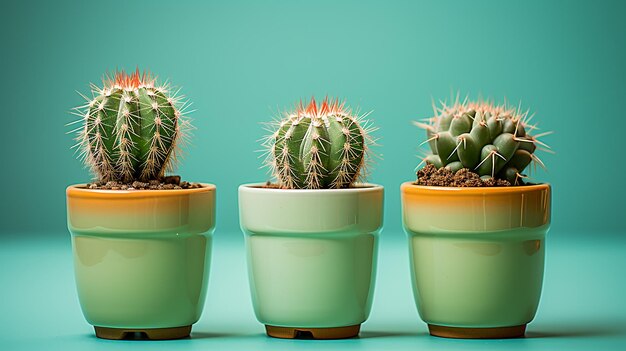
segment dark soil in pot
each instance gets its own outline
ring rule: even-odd
[[[191,183],[184,181],[181,182],[180,176],[168,176],[157,179],[145,181],[119,182],[121,181],[99,181],[87,184],[85,188],[96,190],[171,190],[202,188],[202,185],[197,183]]]
[[[478,174],[473,172],[466,168],[453,172],[445,167],[437,169],[434,165],[429,164],[417,172],[417,181],[413,184],[427,186],[461,187],[492,187],[513,186],[509,181],[495,178],[482,179]]]

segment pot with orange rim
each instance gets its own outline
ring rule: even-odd
[[[83,185],[69,186],[67,191],[68,226],[71,233],[77,291],[83,313],[88,322],[94,326],[97,335],[102,338],[119,339],[138,332],[151,339],[169,339],[189,336],[192,326],[200,317],[204,303],[208,278],[211,253],[211,238],[215,223],[215,186],[203,183],[201,188],[174,190],[136,190],[132,191],[90,190]]]
[[[427,324],[432,335],[448,337],[478,338],[522,336],[528,323],[533,319],[540,299],[544,268],[545,238],[550,222],[550,186],[546,184],[539,185],[498,188],[464,188],[419,186],[407,181],[401,187],[403,222],[409,241],[412,279],[414,294],[420,316]]]

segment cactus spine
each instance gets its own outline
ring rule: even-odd
[[[186,103],[181,104],[182,96],[170,95],[168,85],[156,86],[156,78],[145,72],[141,75],[138,70],[130,75],[121,70],[112,77],[105,77],[101,88],[92,84],[92,98],[85,97],[87,104],[76,108],[76,114],[82,118],[78,122],[83,124],[76,130],[80,155],[100,181],[115,181],[130,182],[134,180],[145,181],[162,177],[165,172],[172,169],[180,143],[185,141],[186,133],[191,127],[183,115]]]
[[[549,150],[548,146],[538,139],[551,132],[533,135],[528,134],[538,127],[529,124],[528,111],[522,113],[519,108],[513,108],[506,105],[496,105],[492,102],[481,101],[477,102],[459,102],[458,98],[451,107],[442,102],[440,107],[434,106],[435,116],[428,119],[427,123],[415,122],[416,125],[426,130],[427,140],[423,143],[428,143],[432,153],[424,158],[423,162],[434,165],[438,168],[445,167],[454,172],[465,167],[484,178],[494,178],[507,180],[514,185],[519,185],[524,177],[523,171],[532,161],[544,168],[543,162],[534,154],[537,149]]]
[[[342,102],[336,99],[325,99],[319,106],[313,97],[306,107],[301,102],[293,112],[286,113],[273,129],[266,142],[268,148],[267,161],[281,188],[292,189],[301,189],[348,188],[363,176],[368,157],[368,147],[372,142],[369,133],[373,130],[365,126],[364,119],[366,115],[358,116]]]

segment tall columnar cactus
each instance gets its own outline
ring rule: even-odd
[[[549,149],[547,145],[537,139],[550,133],[529,135],[537,127],[528,124],[529,118],[528,111],[524,112],[506,105],[496,105],[492,102],[461,102],[457,100],[451,107],[442,102],[441,107],[434,107],[435,116],[429,119],[427,123],[417,122],[415,124],[426,130],[428,143],[432,152],[422,160],[439,168],[445,167],[453,171],[466,168],[478,174],[483,178],[494,178],[507,180],[514,185],[519,184],[524,170],[532,161],[543,167],[543,162],[535,155],[535,151],[541,147]]]
[[[348,188],[362,177],[368,156],[368,147],[372,141],[369,135],[372,128],[367,127],[364,121],[365,115],[354,114],[351,109],[337,99],[331,100],[325,99],[319,106],[313,97],[306,108],[301,101],[294,111],[286,113],[273,129],[273,133],[267,138],[268,156],[267,161],[281,188],[292,189]]]
[[[129,182],[135,180],[145,181],[162,177],[165,171],[172,169],[180,143],[186,139],[185,132],[190,129],[189,123],[183,115],[186,103],[182,102],[182,96],[170,95],[167,85],[156,85],[156,79],[148,73],[140,74],[138,70],[130,75],[122,71],[117,73],[112,77],[105,77],[101,88],[92,84],[92,98],[85,97],[88,103],[75,109],[82,125],[76,129],[80,155],[100,181],[116,181]]]

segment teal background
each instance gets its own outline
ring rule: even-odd
[[[624,207],[624,146],[626,83],[626,1],[238,1],[215,2],[141,1],[13,1],[0,8],[0,186],[0,349],[19,350],[178,349],[194,350],[249,349],[379,349],[444,349],[625,350],[626,338]],[[82,102],[76,91],[87,93],[89,82],[98,82],[104,72],[121,68],[132,70],[137,66],[148,69],[180,86],[194,104],[195,138],[179,171],[186,180],[212,182],[218,186],[218,208],[213,261],[205,311],[190,340],[158,343],[113,342],[96,339],[81,314],[73,281],[71,251],[65,216],[65,186],[89,180],[88,173],[69,151],[73,141],[65,124],[73,120],[68,110]],[[475,97],[480,95],[521,103],[535,112],[542,129],[556,132],[545,139],[558,153],[543,157],[550,171],[536,173],[536,179],[553,183],[553,226],[548,236],[545,284],[539,311],[524,340],[465,341],[430,338],[415,309],[410,284],[408,252],[401,226],[399,183],[414,179],[417,150],[423,136],[410,121],[431,115],[431,98],[445,98],[457,90]],[[367,112],[371,109],[381,146],[375,151],[382,156],[369,180],[386,186],[385,227],[380,238],[378,274],[372,313],[359,339],[325,342],[276,340],[263,336],[263,327],[254,319],[245,270],[245,253],[237,216],[237,185],[268,179],[255,150],[263,132],[261,122],[270,120],[278,111],[311,96],[336,95]]]
[[[311,96],[338,96],[364,111],[372,110],[381,146],[374,151],[381,156],[369,180],[386,186],[386,235],[401,237],[399,183],[414,179],[418,147],[424,136],[410,121],[431,115],[431,98],[449,98],[451,91],[504,99],[530,107],[543,129],[556,131],[545,139],[558,154],[543,157],[550,171],[536,173],[536,180],[551,182],[554,187],[553,235],[600,230],[604,233],[623,233],[625,187],[621,184],[624,172],[624,99],[626,95],[626,3],[618,1],[477,1],[232,1],[212,2],[136,1],[63,1],[47,2],[23,1],[4,4],[0,15],[2,124],[0,131],[2,202],[2,232],[45,231],[62,233],[65,229],[65,186],[89,180],[89,176],[69,150],[73,143],[65,124],[73,120],[68,110],[82,102],[76,91],[87,93],[89,82],[99,82],[104,72],[119,69],[147,68],[182,88],[194,105],[195,136],[179,172],[185,179],[215,183],[218,187],[218,233],[238,233],[236,189],[241,183],[267,180],[267,175],[260,165],[258,139],[264,134],[261,123],[270,120],[278,111]]]

